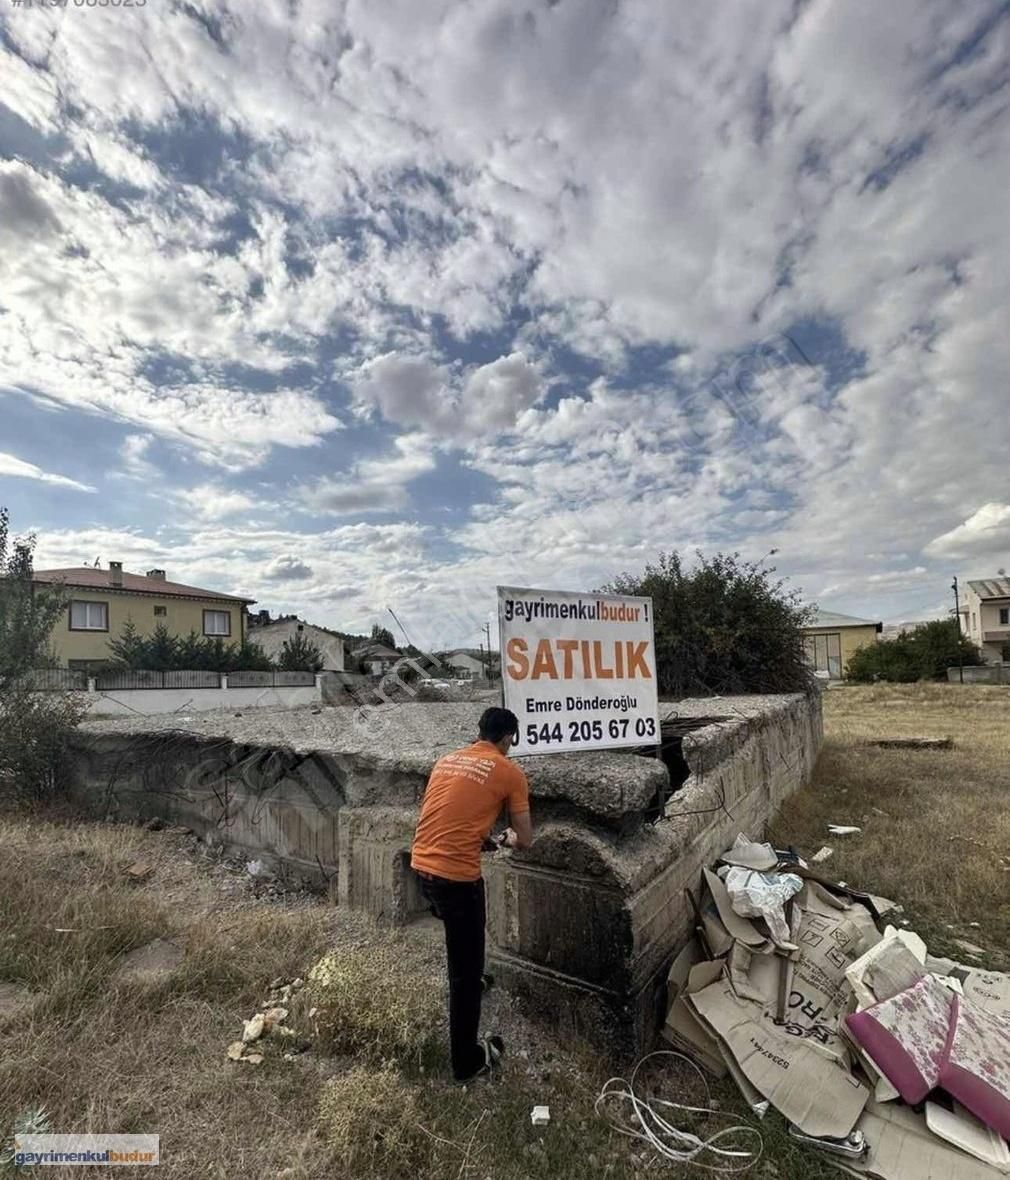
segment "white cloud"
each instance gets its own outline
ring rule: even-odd
[[[931,556],[962,558],[966,557],[1001,556],[1005,558],[1010,550],[1010,505],[996,502],[990,502],[981,506],[959,525],[931,540],[925,547],[925,552]]]
[[[301,581],[312,577],[313,573],[312,567],[293,555],[287,554],[276,558],[267,565],[263,573],[263,577],[268,580],[281,582],[292,581]]]
[[[408,503],[408,486],[414,479],[433,470],[436,465],[433,441],[423,434],[400,435],[395,441],[393,454],[357,462],[347,477],[325,477],[300,489],[301,500],[309,508],[319,513],[337,515],[403,509]]]
[[[11,25],[1,62],[13,110],[58,145],[50,167],[0,163],[0,371],[6,386],[124,423],[224,471],[267,462],[274,447],[325,447],[342,424],[326,379],[344,381],[360,416],[379,415],[400,435],[393,452],[296,491],[301,504],[324,515],[407,510],[411,481],[434,470],[439,448],[457,447],[499,488],[451,538],[464,554],[420,575],[407,561],[380,576],[418,597],[469,583],[481,601],[503,564],[534,577],[586,585],[673,544],[782,549],[781,563],[809,584],[848,598],[895,595],[895,613],[937,602],[938,563],[1005,553],[1007,309],[1010,304],[1010,124],[1002,105],[1009,22],[990,1],[895,0],[887,5],[770,0],[727,19],[718,7],[644,4],[481,5],[304,1],[294,22],[283,7],[216,8],[224,49],[191,7],[149,6],[142,24],[99,9],[77,22],[43,9]],[[181,183],[153,144],[180,129],[183,111],[208,149],[200,183]],[[755,364],[749,348],[805,320],[814,363]],[[91,159],[109,183],[84,190],[68,163]],[[957,48],[988,21],[989,31],[967,54]],[[312,577],[298,587],[305,602],[325,588]],[[283,498],[290,475],[264,472]],[[118,184],[139,190],[127,201],[107,195]],[[140,474],[145,447],[122,456]],[[303,550],[283,543],[260,561]]]
[[[402,426],[419,428],[439,437],[463,441],[496,434],[513,428],[520,414],[538,401],[546,390],[538,368],[521,353],[515,352],[493,362],[458,373],[424,356],[389,353],[379,357],[363,366],[355,386],[360,405],[375,407],[389,421]]]
[[[65,487],[79,491],[91,493],[97,491],[94,487],[61,475],[48,472],[34,464],[24,461],[9,453],[0,452],[0,475],[31,479],[45,483]]]
[[[158,475],[157,467],[146,457],[154,440],[153,436],[145,434],[129,434],[125,438],[120,448],[120,455],[122,463],[122,474],[137,479],[151,480]]]
[[[257,506],[257,501],[246,493],[214,484],[204,484],[178,492],[178,499],[190,508],[200,517],[207,520],[218,520],[241,512],[245,512]]]

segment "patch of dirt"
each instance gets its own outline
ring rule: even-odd
[[[114,982],[133,982],[156,983],[171,974],[180,964],[184,956],[183,950],[168,940],[158,938],[147,944],[128,953],[114,972],[113,977]]]
[[[0,982],[0,1025],[7,1020],[27,1014],[39,997],[36,993],[27,988],[17,984]]]

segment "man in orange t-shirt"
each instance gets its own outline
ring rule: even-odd
[[[479,741],[439,759],[429,778],[413,843],[411,865],[420,878],[421,890],[444,925],[448,968],[450,1044],[453,1073],[461,1083],[490,1070],[504,1055],[504,1044],[498,1035],[478,1040],[482,992],[491,980],[484,974],[486,906],[480,854],[503,807],[507,803],[511,821],[498,846],[524,849],[533,841],[526,774],[506,756],[518,734],[518,719],[511,711],[495,706],[484,711],[479,722]]]

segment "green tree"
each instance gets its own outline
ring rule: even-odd
[[[698,553],[694,567],[686,569],[678,552],[663,553],[640,574],[623,573],[604,589],[618,594],[650,596],[653,600],[658,680],[661,693],[677,697],[732,693],[809,691],[815,683],[805,657],[802,626],[813,613],[770,567],[742,560],[738,554],[717,554],[710,558]]]
[[[371,636],[371,642],[383,644],[391,649],[396,650],[396,645],[394,637],[390,630],[376,623],[372,625]]]
[[[246,638],[236,649],[234,667],[228,670],[259,671],[270,671],[276,666],[260,645]]]
[[[303,671],[318,672],[323,670],[324,659],[320,648],[302,633],[298,633],[284,642],[278,660],[278,667],[285,671]]]
[[[0,692],[28,671],[52,665],[49,646],[52,630],[66,608],[66,599],[61,587],[33,585],[33,557],[35,542],[34,536],[11,538],[9,514],[6,508],[0,507]]]
[[[857,650],[849,660],[846,670],[846,679],[865,683],[877,681],[908,683],[924,680],[945,680],[950,667],[981,665],[984,661],[978,648],[964,635],[954,621],[934,620],[900,633],[895,638],[864,646]]]
[[[108,647],[114,666],[131,669],[144,668],[144,663],[146,646],[144,638],[140,636],[132,618],[128,618],[118,636],[114,639],[109,641]]]
[[[38,799],[54,793],[61,784],[61,770],[71,734],[85,712],[83,700],[77,694],[57,691],[33,691],[30,672],[51,663],[49,648],[51,634],[66,605],[62,588],[33,585],[34,537],[11,538],[8,510],[0,507],[0,796],[18,799]]]

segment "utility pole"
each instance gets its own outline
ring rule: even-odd
[[[959,677],[961,685],[964,683],[963,668],[963,661],[962,638],[959,605],[959,593],[958,578],[954,576],[951,589],[952,588],[955,599],[955,621],[957,633],[958,649]]]
[[[492,679],[491,673],[492,669],[491,664],[490,622],[484,624],[483,630],[487,641],[486,647],[487,653],[487,660],[486,671],[488,680]]]

